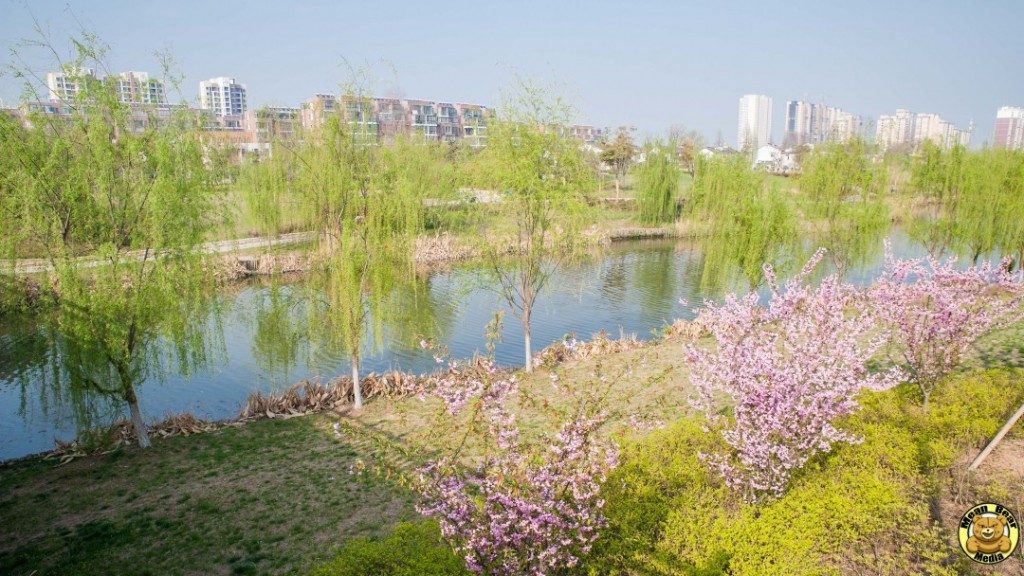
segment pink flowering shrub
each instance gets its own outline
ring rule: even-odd
[[[438,519],[443,536],[463,558],[469,571],[492,575],[542,575],[576,566],[581,556],[588,552],[605,522],[599,492],[608,472],[617,464],[617,450],[595,436],[603,417],[581,415],[567,421],[556,435],[537,444],[543,448],[532,450],[522,438],[510,405],[519,388],[514,376],[498,370],[490,359],[479,359],[460,368],[452,364],[438,380],[433,394],[442,399],[450,415],[470,412],[468,433],[478,435],[485,452],[478,465],[466,471],[455,453],[422,466],[418,486],[422,499],[418,512]]]
[[[894,258],[887,242],[884,274],[869,288],[870,308],[891,337],[892,348],[912,381],[918,385],[925,407],[937,382],[959,364],[972,345],[986,333],[1020,319],[1023,290],[1021,274],[1010,273],[1008,258],[997,267],[987,263],[962,270],[956,270],[954,258],[942,261],[932,258],[920,260]]]
[[[780,290],[772,267],[764,266],[765,277],[772,293],[766,308],[759,305],[757,293],[727,296],[722,304],[707,301],[695,320],[714,337],[715,345],[709,348],[692,342],[684,348],[691,367],[691,380],[699,394],[695,405],[704,411],[712,422],[726,427],[722,435],[733,451],[727,455],[704,455],[705,460],[722,474],[728,486],[741,492],[749,502],[782,494],[793,472],[818,453],[828,452],[836,442],[858,442],[858,438],[837,428],[834,421],[857,410],[856,396],[862,388],[885,389],[898,382],[899,372],[872,373],[866,365],[885,340],[872,337],[873,321],[867,314],[857,314],[858,292],[832,275],[813,288],[803,282],[825,254],[820,249],[801,271]],[[732,424],[718,413],[723,399],[732,407]]]

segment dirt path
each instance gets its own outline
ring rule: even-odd
[[[296,232],[273,237],[250,237],[207,242],[202,245],[200,249],[203,253],[216,254],[237,252],[254,249],[296,244],[314,239],[314,234],[310,232]],[[22,259],[15,262],[14,269],[15,274],[25,274],[46,272],[52,270],[52,264],[46,259],[39,258],[35,259]],[[103,264],[103,260],[91,257],[84,257],[77,259],[81,267],[93,267]],[[132,258],[141,259],[145,251],[139,250],[128,253]],[[7,265],[0,268],[0,273],[8,273],[11,268]]]

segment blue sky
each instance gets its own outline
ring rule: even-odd
[[[786,99],[818,100],[873,119],[898,107],[939,114],[959,125],[975,120],[974,146],[990,139],[997,107],[1024,104],[1024,3],[1017,1],[961,2],[803,2],[493,2],[489,0],[432,2],[294,2],[165,0],[160,2],[97,0],[33,1],[0,0],[0,46],[6,49],[33,34],[30,10],[64,50],[81,23],[111,45],[111,69],[156,71],[155,49],[170,49],[185,75],[184,95],[194,100],[199,79],[229,75],[248,85],[251,104],[295,105],[317,92],[335,92],[350,76],[344,63],[371,64],[378,91],[426,99],[494,104],[516,74],[550,84],[576,104],[580,122],[603,126],[634,125],[645,135],[663,135],[673,123],[697,129],[713,141],[720,130],[727,144],[736,140],[737,99],[743,93],[763,93],[774,97],[774,137],[780,140]],[[11,106],[21,93],[16,79],[0,76],[0,97]],[[45,73],[46,63],[35,51],[28,61]]]

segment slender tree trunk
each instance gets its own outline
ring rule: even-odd
[[[353,355],[351,361],[351,376],[353,385],[354,403],[354,407],[358,409],[362,408],[363,404],[360,375],[359,374],[359,359],[357,355]]]
[[[129,382],[123,382],[122,385],[125,386],[124,393],[124,397],[129,406],[133,430],[137,438],[139,448],[148,448],[151,444],[147,427],[142,417],[137,397],[135,393],[133,385]]]
[[[615,199],[618,200],[620,199],[620,179],[618,175],[616,175],[614,179],[615,189]]]
[[[968,470],[976,470],[981,464],[1002,440],[1014,425],[1024,414],[1024,404],[1022,404],[1014,414],[1008,419],[995,436],[970,465]]]
[[[525,307],[522,319],[524,338],[525,366],[525,370],[529,373],[533,371],[532,344],[531,337],[530,314],[531,311],[529,306]]]

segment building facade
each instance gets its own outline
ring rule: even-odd
[[[960,129],[937,114],[927,113],[916,114],[904,109],[898,109],[895,115],[881,115],[876,128],[876,142],[883,151],[896,147],[917,148],[927,140],[942,148],[949,149],[957,145],[968,146],[973,132],[973,122],[965,129]]]
[[[783,142],[783,146],[795,146],[832,141],[846,141],[860,135],[863,123],[861,118],[839,108],[802,101],[788,101],[786,108],[785,132]]]
[[[996,119],[993,142],[992,144],[994,148],[1014,150],[1024,150],[1024,107],[1017,107],[1005,106],[998,109]]]
[[[124,103],[158,105],[167,105],[166,90],[163,82],[157,79],[151,79],[146,72],[129,71],[109,78],[114,86],[119,100]]]
[[[206,110],[212,110],[217,117],[232,116],[240,117],[248,111],[247,90],[245,85],[237,82],[234,78],[226,77],[219,77],[199,82],[199,98],[200,108]]]
[[[737,142],[737,147],[741,150],[756,150],[759,146],[771,143],[772,125],[772,98],[764,95],[744,95],[739,100],[739,112]]]
[[[49,99],[53,101],[73,101],[84,89],[87,82],[98,80],[94,68],[80,68],[57,72],[49,72],[46,76],[46,82],[49,93]]]

